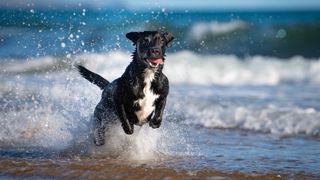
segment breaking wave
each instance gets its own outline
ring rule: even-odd
[[[190,30],[190,35],[193,36],[194,39],[199,40],[203,38],[207,35],[220,35],[225,34],[239,30],[244,29],[247,27],[247,23],[243,22],[245,21],[236,20],[235,21],[225,22],[219,22],[215,21],[209,22],[199,22],[195,24],[194,24]]]
[[[181,108],[182,112],[187,124],[198,125],[208,128],[214,128],[237,129],[248,130],[258,132],[269,133],[281,135],[296,135],[300,134],[305,135],[316,136],[320,136],[320,112],[312,108],[284,107],[279,107],[272,105],[262,107],[232,106],[225,107],[220,104],[213,104],[204,107],[198,104],[189,104],[188,106]]]
[[[167,55],[166,65],[164,71],[169,78],[171,83],[180,84],[186,84],[209,85],[215,84],[226,85],[276,85],[285,83],[303,83],[320,84],[320,59],[307,59],[300,56],[284,59],[272,57],[258,56],[247,57],[242,59],[233,55],[201,55],[193,53],[189,51],[181,51]],[[88,68],[103,75],[107,79],[112,80],[120,76],[123,72],[128,64],[131,60],[130,53],[120,51],[116,51],[105,54],[85,54],[77,56],[71,58],[59,59],[51,57],[45,57],[23,61],[22,60],[1,62],[1,66],[0,71],[7,74],[32,72],[39,71],[48,71],[71,68],[73,63],[85,63]]]

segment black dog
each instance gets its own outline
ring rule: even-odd
[[[113,121],[120,120],[123,129],[126,134],[133,134],[135,124],[140,126],[147,122],[153,128],[159,128],[161,124],[163,112],[165,107],[167,97],[169,90],[169,83],[167,78],[162,72],[165,58],[165,52],[168,45],[174,38],[171,33],[154,31],[145,31],[143,32],[130,32],[125,36],[132,41],[136,47],[136,48],[133,54],[133,60],[126,69],[123,75],[119,78],[110,83],[105,79],[99,75],[92,72],[82,66],[78,66],[79,71],[82,76],[91,82],[99,86],[103,91],[101,100],[96,107],[94,113],[94,143],[99,146],[105,144],[105,132],[108,124]]]

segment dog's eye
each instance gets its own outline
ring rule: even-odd
[[[148,38],[144,38],[143,41],[144,45],[145,44],[149,43],[149,39]]]

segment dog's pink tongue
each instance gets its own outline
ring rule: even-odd
[[[153,59],[148,59],[148,61],[154,64],[164,64],[163,59],[161,58],[151,58]]]

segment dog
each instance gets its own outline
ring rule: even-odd
[[[94,143],[98,146],[105,145],[105,134],[108,124],[116,121],[121,122],[121,126],[125,133],[130,135],[134,133],[134,125],[142,126],[143,124],[148,123],[153,128],[158,128],[160,127],[168,93],[169,93],[169,83],[168,79],[162,72],[164,66],[166,49],[170,44],[174,38],[172,34],[168,32],[152,31],[145,31],[143,32],[131,32],[126,34],[126,37],[133,42],[135,49],[132,56],[132,60],[121,77],[111,82],[111,83],[99,75],[90,71],[79,64],[77,67],[80,73],[84,78],[100,87],[103,90],[101,99],[94,111],[93,119],[94,123],[93,128]]]

